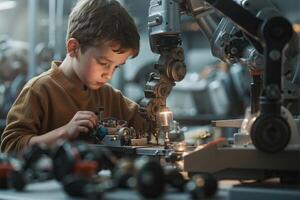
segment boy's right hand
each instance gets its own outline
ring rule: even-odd
[[[80,133],[86,134],[97,125],[98,121],[98,119],[94,112],[88,111],[78,111],[70,121],[63,127],[64,129],[64,137],[70,139],[74,139],[78,137]]]

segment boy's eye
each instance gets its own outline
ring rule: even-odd
[[[107,63],[99,62],[98,60],[98,64],[102,65],[103,66],[108,67],[110,65]]]

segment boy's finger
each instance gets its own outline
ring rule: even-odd
[[[94,116],[90,114],[81,114],[77,116],[75,120],[77,121],[86,120],[90,120],[93,124],[93,126],[96,126],[97,124],[97,118]]]
[[[89,129],[88,128],[84,126],[80,126],[79,128],[79,132],[82,133],[88,133],[89,131]]]
[[[81,111],[80,110],[81,114],[85,114],[90,115],[94,118],[95,118],[96,123],[98,120],[98,116],[94,113],[96,112],[88,111]]]
[[[78,125],[87,127],[91,129],[94,127],[93,123],[89,120],[85,119],[84,120],[80,120],[76,123],[78,123]]]
[[[94,112],[90,111],[77,111],[81,114],[91,114],[95,115]]]

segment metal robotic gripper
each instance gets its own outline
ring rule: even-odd
[[[157,144],[161,128],[165,134],[164,141],[166,148],[168,145],[168,132],[166,128],[169,124],[163,123],[164,122],[170,122],[170,120],[165,120],[165,115],[161,115],[162,112],[168,111],[167,119],[171,119],[172,112],[169,111],[166,104],[166,100],[176,82],[182,80],[186,73],[186,67],[184,61],[184,53],[182,48],[180,47],[181,43],[181,39],[179,36],[179,21],[176,17],[168,20],[167,16],[156,15],[156,1],[153,1],[152,7],[150,7],[149,12],[148,24],[150,35],[150,43],[152,51],[160,55],[158,62],[153,67],[158,71],[151,73],[144,89],[145,96],[140,103],[140,113],[151,123],[150,128],[151,135],[150,133],[149,138],[152,134],[156,139]],[[169,31],[162,35],[160,33],[161,29],[156,29],[158,24],[164,24]],[[179,6],[175,4],[169,4],[168,0],[159,2],[165,6]],[[178,23],[178,26],[170,28],[169,24],[175,25],[174,24]]]

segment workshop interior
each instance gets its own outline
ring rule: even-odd
[[[19,155],[0,153],[0,199],[178,199],[220,199],[237,200],[260,199],[300,199],[300,63],[299,59],[300,13],[300,1],[294,0],[118,0],[128,11],[133,18],[140,34],[140,51],[138,56],[129,60],[117,71],[110,83],[124,95],[139,104],[139,113],[150,124],[148,132],[141,132],[129,126],[127,120],[112,118],[102,118],[101,113],[105,108],[101,108],[97,113],[100,119],[96,128],[90,134],[96,141],[93,145],[82,142],[60,141],[53,147],[42,145],[33,145]],[[69,15],[77,0],[0,0],[0,134],[5,129],[7,114],[26,82],[33,77],[49,69],[53,60],[62,60],[66,54],[65,40]]]

